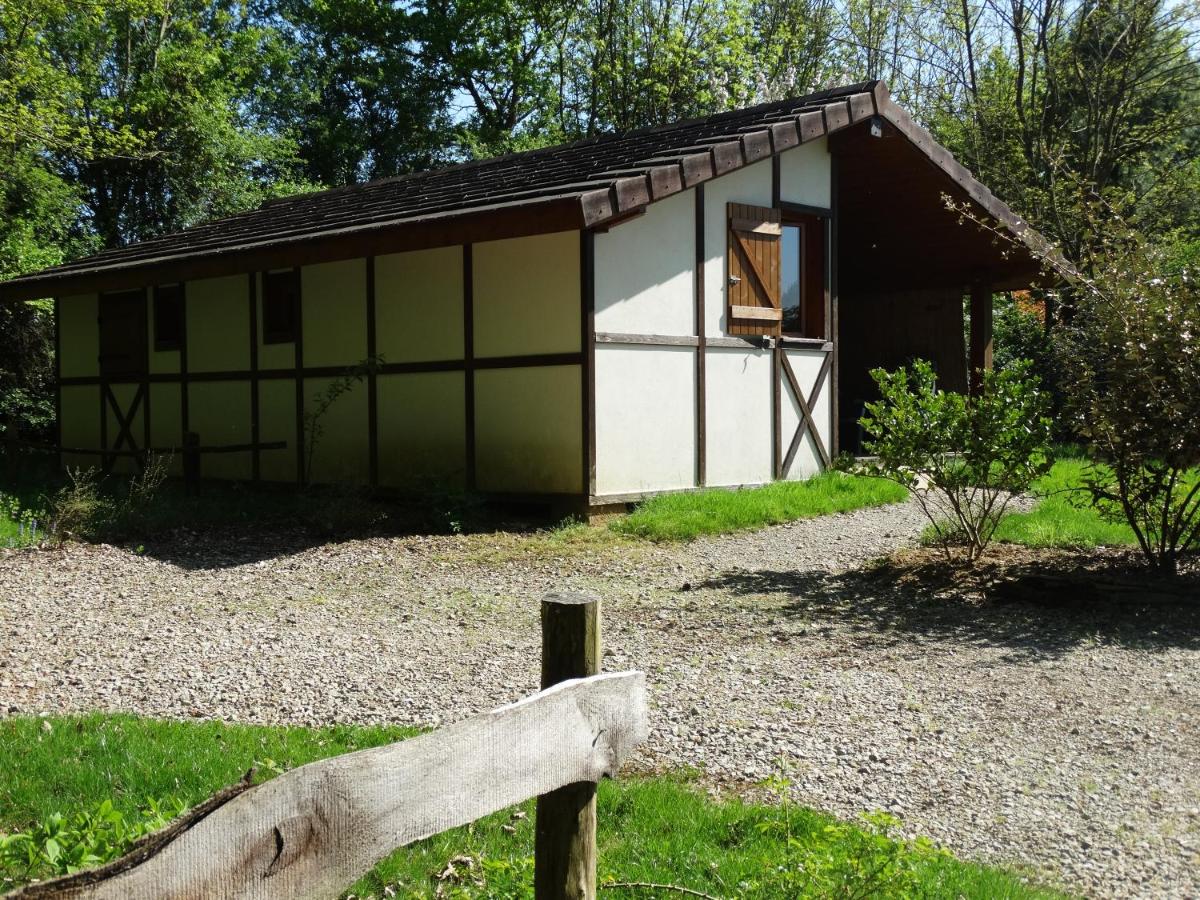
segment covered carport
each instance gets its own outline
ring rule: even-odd
[[[1047,280],[1031,248],[1044,246],[1046,242],[895,105],[884,100],[886,113],[829,137],[834,163],[837,267],[838,412],[841,449],[854,452],[861,446],[859,423],[864,404],[879,396],[869,371],[877,367],[893,369],[917,358],[930,360],[944,389],[965,392],[971,387],[970,372],[990,368],[992,351],[992,300],[995,292],[1028,288]],[[959,204],[967,201],[977,216],[1016,239],[1009,241],[947,207],[947,197]]]

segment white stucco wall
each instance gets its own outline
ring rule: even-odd
[[[476,358],[579,351],[581,347],[579,232],[572,231],[480,243],[473,245],[473,296],[474,350]]]
[[[596,349],[596,447],[597,465],[596,488],[598,494],[613,494],[688,488],[696,484],[695,349],[683,347],[629,346],[601,344]]]
[[[823,362],[824,353],[811,350],[787,350],[787,356],[807,401]],[[821,468],[821,460],[810,428],[799,448],[787,477],[791,480],[801,480],[819,472]],[[800,408],[783,376],[780,381],[783,400],[781,407],[782,454],[786,454],[792,438],[801,419]],[[821,390],[817,395],[812,411],[817,428],[826,450],[830,452],[831,426],[831,376],[827,375]]]
[[[694,297],[695,263],[694,248],[695,190],[688,190],[648,207],[645,215],[595,237],[595,327],[597,332],[678,335],[695,335],[695,314]]]
[[[707,483],[712,486],[763,483],[772,481],[772,363],[768,351],[711,348],[707,351],[706,366]]]
[[[780,198],[784,201],[826,208],[831,207],[831,162],[826,139],[824,137],[780,154]]]
[[[376,333],[377,352],[388,362],[404,362],[461,359],[463,355],[464,330],[462,246],[455,246],[379,256],[375,259]]]
[[[772,162],[767,159],[705,183],[705,309],[706,335],[714,336],[726,333],[727,239],[727,203],[734,202],[770,207],[772,199]]]
[[[483,370],[475,372],[476,446],[476,479],[479,490],[498,492],[579,493],[583,491],[581,370],[578,365]]]

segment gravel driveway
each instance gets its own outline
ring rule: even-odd
[[[650,768],[695,766],[718,787],[736,788],[786,767],[800,802],[843,815],[882,807],[962,856],[1009,865],[1073,890],[1098,896],[1196,896],[1200,891],[1200,629],[1194,614],[1177,610],[1076,611],[974,603],[916,594],[859,566],[913,540],[923,525],[913,505],[897,505],[677,546],[604,547],[547,554],[544,541],[509,534],[359,540],[313,546],[294,536],[204,538],[179,533],[141,555],[110,547],[78,546],[55,552],[0,552],[0,715],[103,709],[260,722],[447,722],[535,691],[538,678],[538,598],[551,589],[588,589],[604,597],[605,667],[646,669],[652,689],[654,732],[637,765]]]

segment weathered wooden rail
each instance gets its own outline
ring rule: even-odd
[[[530,698],[416,738],[308,764],[259,785],[241,784],[226,789],[146,840],[125,857],[98,868],[20,889],[11,898],[131,898],[231,897],[270,900],[336,897],[374,864],[396,849],[538,795],[535,889],[538,899],[595,897],[595,782],[614,774],[627,753],[649,734],[645,679],[640,671],[558,680],[580,668],[596,669],[599,658],[599,601],[576,595],[552,595],[543,602],[544,682],[556,682]]]

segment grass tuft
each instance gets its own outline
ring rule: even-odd
[[[903,501],[909,496],[906,489],[890,481],[846,474],[834,471],[796,482],[778,482],[761,487],[732,490],[714,489],[696,492],[669,494],[647,500],[628,516],[614,521],[609,527],[619,532],[657,541],[686,541],[702,536],[759,528],[796,520]]]
[[[1034,493],[1041,498],[1033,509],[1026,513],[1011,513],[1002,520],[995,535],[995,540],[1035,547],[1074,548],[1136,545],[1136,537],[1127,524],[1105,521],[1092,506],[1079,506],[1080,499],[1087,501],[1087,495],[1083,488],[1083,474],[1088,464],[1086,460],[1078,457],[1068,457],[1057,460],[1051,470],[1033,486]]]

